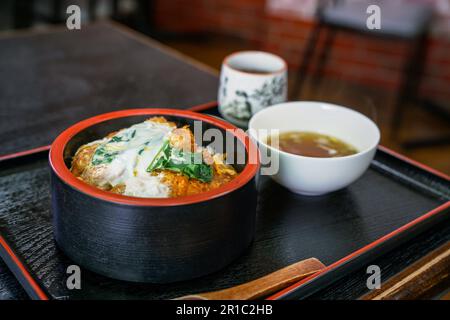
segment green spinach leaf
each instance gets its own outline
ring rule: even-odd
[[[212,167],[203,162],[201,153],[184,152],[180,149],[172,148],[167,141],[166,141],[152,162],[147,169],[148,173],[157,170],[162,170],[164,169],[183,174],[191,178],[199,180],[203,182],[211,182],[213,175]]]

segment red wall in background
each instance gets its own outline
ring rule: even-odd
[[[179,32],[202,32],[206,31],[230,34],[243,38],[253,40],[258,40],[264,31],[266,15],[265,8],[265,0],[173,0],[169,1],[157,0],[155,4],[155,17],[157,26],[165,30]]]
[[[164,30],[176,32],[209,32],[227,34],[247,39],[255,43],[255,47],[278,54],[287,60],[292,68],[298,67],[306,41],[313,23],[290,16],[269,15],[266,11],[266,0],[174,0],[168,1],[158,0],[156,4],[155,14],[157,26]],[[396,90],[399,83],[402,65],[408,46],[403,42],[384,40],[346,33],[340,33],[336,39],[328,65],[324,72],[328,75],[367,85]],[[426,69],[421,88],[422,94],[441,100],[450,100],[450,40],[432,37],[429,41]]]

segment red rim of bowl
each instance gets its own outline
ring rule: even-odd
[[[64,131],[57,137],[51,146],[49,157],[49,161],[52,168],[55,173],[60,179],[73,188],[83,193],[106,201],[127,205],[150,206],[172,206],[192,204],[209,200],[225,195],[243,186],[255,176],[259,168],[259,154],[256,152],[256,163],[247,163],[244,169],[236,178],[219,188],[202,193],[194,195],[171,198],[141,198],[121,195],[99,189],[84,182],[74,176],[64,163],[64,150],[67,144],[76,134],[93,125],[109,120],[125,117],[144,115],[158,115],[177,116],[206,122],[223,129],[229,131],[244,144],[247,154],[252,150],[257,150],[257,148],[245,132],[226,122],[213,117],[185,110],[159,109],[148,108],[146,109],[131,109],[107,113],[92,117],[77,123]]]

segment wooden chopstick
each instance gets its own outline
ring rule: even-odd
[[[181,297],[176,299],[185,300],[248,300],[261,298],[267,296],[292,284],[304,278],[325,268],[325,265],[316,258],[310,258],[298,262],[281,269],[262,277],[246,283],[219,291],[200,293]]]

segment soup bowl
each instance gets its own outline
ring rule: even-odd
[[[362,114],[346,107],[320,102],[290,102],[276,105],[265,109],[254,115],[251,119],[249,125],[250,134],[258,143],[260,150],[263,167],[271,166],[270,170],[263,169],[277,182],[295,193],[305,195],[321,195],[338,190],[347,186],[355,181],[366,171],[374,156],[380,139],[380,132],[375,123]],[[267,144],[267,138],[277,130],[281,133],[292,131],[303,131],[314,132],[338,138],[358,149],[356,154],[340,157],[328,158],[308,157],[285,152]]]
[[[249,150],[256,147],[245,133],[224,121],[194,112],[168,109],[134,109],[103,114],[77,123],[60,134],[52,144],[49,157],[51,172],[52,209],[55,239],[60,249],[77,264],[100,274],[117,279],[140,282],[165,283],[191,279],[219,270],[236,258],[248,247],[254,236],[256,212],[256,191],[255,180],[259,167],[259,158],[248,159]],[[180,126],[200,124],[200,133],[211,128],[222,133],[228,142],[232,141],[232,148],[226,148],[226,156],[241,155],[241,163],[232,164],[239,174],[236,178],[220,187],[200,194],[171,198],[137,198],[101,190],[78,179],[70,171],[71,160],[78,148],[91,141],[104,137],[109,133],[143,121],[154,116],[162,116]]]

